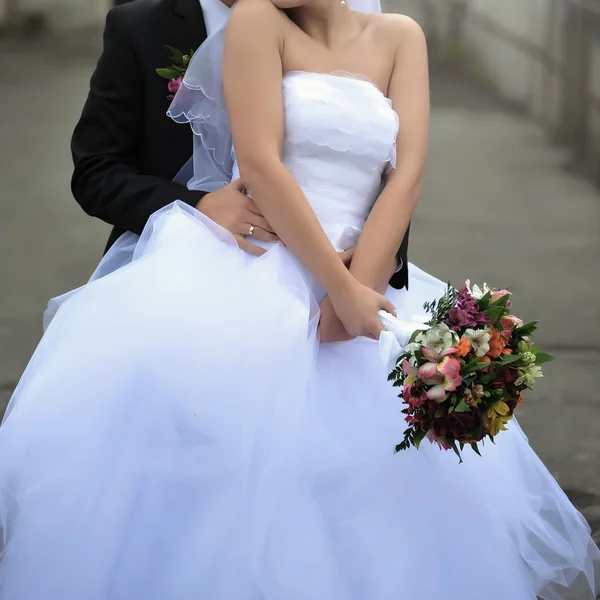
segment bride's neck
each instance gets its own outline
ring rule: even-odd
[[[347,35],[355,25],[353,14],[348,8],[346,4],[341,4],[340,0],[314,0],[311,4],[287,10],[290,18],[308,35],[312,38],[328,45],[334,43],[337,38]]]

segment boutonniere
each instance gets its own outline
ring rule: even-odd
[[[156,73],[162,78],[168,80],[167,88],[169,93],[167,99],[172,100],[180,86],[190,62],[195,52],[192,49],[187,55],[176,48],[169,46],[165,46],[169,51],[171,56],[172,64],[169,66],[156,69]]]

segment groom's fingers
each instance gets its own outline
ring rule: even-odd
[[[246,238],[251,241],[252,238],[265,242],[276,242],[280,241],[278,236],[273,233],[269,232],[258,226],[251,224],[245,224],[245,229],[247,233]],[[252,231],[252,235],[248,235],[250,230]]]
[[[265,218],[254,213],[248,212],[246,215],[247,222],[251,225],[253,225],[271,233],[275,233]]]
[[[247,197],[247,205],[246,205],[249,211],[259,216],[263,216],[260,210],[251,197]]]
[[[234,235],[239,247],[250,254],[255,256],[259,256],[263,255],[266,251],[265,249],[255,245],[250,242],[244,237],[241,235]]]
[[[247,201],[247,208],[249,212],[259,217],[264,219],[264,217],[261,211],[254,201],[250,198],[248,196]],[[270,230],[270,225],[269,228]]]
[[[263,229],[271,233],[276,233],[264,217],[262,213],[258,207],[252,199],[248,197],[246,207],[250,215],[249,222],[254,225]]]

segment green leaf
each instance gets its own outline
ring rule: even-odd
[[[423,307],[426,312],[432,316],[427,325],[432,326],[444,320],[447,316],[450,309],[455,306],[458,293],[456,289],[451,286],[450,282],[448,282],[446,291],[442,297],[433,301],[424,303]]]
[[[171,58],[174,62],[179,63],[183,62],[183,56],[184,58],[183,52],[176,48],[168,45],[163,46],[169,50]]]
[[[518,354],[509,354],[507,355],[503,355],[501,359],[497,361],[494,361],[493,366],[501,366],[515,362],[521,359],[521,356]]]
[[[425,437],[426,436],[426,432],[425,432],[420,429],[414,432],[413,443],[416,448],[419,448],[419,446],[421,442]]]
[[[164,68],[157,68],[156,73],[162,78],[168,80],[175,79],[179,77],[181,73],[171,67],[166,67]]]
[[[536,363],[540,365],[545,363],[548,362],[555,360],[556,358],[555,356],[547,353],[539,352],[537,353],[536,354]]]
[[[481,363],[479,363],[479,357],[476,357],[473,359],[464,366],[461,370],[461,375],[464,375],[463,376],[476,371],[479,367],[477,366]]]
[[[537,329],[539,321],[533,321],[528,323],[527,323],[520,327],[514,330],[513,335],[520,338],[521,337],[530,335]]]
[[[504,315],[505,311],[505,307],[501,306],[492,305],[485,311],[487,315],[490,319],[493,325],[498,321],[499,317],[500,318]]]
[[[477,443],[473,442],[472,444],[471,442],[471,447],[476,454],[480,456],[481,456],[481,454],[477,445]]]
[[[505,294],[505,295],[499,298],[493,302],[491,304],[495,306],[502,306],[506,308],[508,302],[510,298],[510,294]]]
[[[459,464],[461,464],[463,462],[461,454],[458,448],[457,447],[456,443],[453,439],[451,446],[451,447],[458,457],[459,459]]]
[[[462,398],[459,403],[455,406],[454,410],[459,413],[470,412],[471,409],[464,398]]]
[[[485,311],[489,308],[492,294],[490,293],[492,292],[487,292],[481,299],[477,300],[477,303],[480,309]]]

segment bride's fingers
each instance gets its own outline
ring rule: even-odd
[[[378,340],[380,335],[383,330],[383,326],[377,317],[369,325],[369,330],[366,336],[367,337],[374,340]]]
[[[396,314],[396,308],[394,304],[388,300],[385,296],[381,296],[381,299],[380,308],[385,311],[395,316]]]

